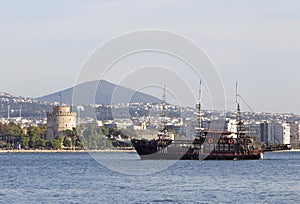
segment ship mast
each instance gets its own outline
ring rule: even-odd
[[[236,82],[236,98],[237,110],[236,114],[237,130],[237,135],[238,139],[240,137],[241,129],[241,117],[240,106],[239,102],[238,87],[238,82]]]
[[[167,132],[166,125],[167,127],[166,114],[166,99],[167,95],[166,94],[166,89],[164,84],[163,95],[162,106],[161,119],[162,117],[163,130],[161,130],[165,133]]]
[[[197,133],[200,133],[201,132],[202,124],[201,109],[202,93],[202,84],[200,79],[199,93],[199,97],[197,105],[196,103],[197,113],[197,124],[196,129],[197,127]]]

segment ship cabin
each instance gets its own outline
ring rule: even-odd
[[[232,132],[226,131],[218,131],[206,130],[205,132],[204,130],[203,142],[201,146],[202,151],[226,152],[243,151],[253,149],[252,142],[251,138],[249,137],[238,138],[233,136],[234,135]]]

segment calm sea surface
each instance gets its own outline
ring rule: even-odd
[[[178,161],[169,167],[156,173],[144,175],[128,175],[109,170],[97,162],[87,153],[0,153],[0,203],[267,203],[300,203],[300,152],[288,152],[286,153],[266,153],[263,160],[251,161]],[[135,158],[133,163],[140,165],[148,165],[152,162],[156,165],[163,166],[165,161],[141,161],[135,153],[97,153],[110,161],[117,157],[125,160],[128,155]]]

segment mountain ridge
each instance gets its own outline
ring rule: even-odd
[[[63,103],[72,104],[73,102],[73,92],[76,87],[76,96],[80,96],[80,100],[76,100],[75,104],[76,103],[84,105],[91,104],[111,104],[133,102],[137,102],[144,103],[148,102],[153,103],[159,103],[162,101],[155,97],[148,94],[132,90],[132,89],[117,85],[113,83],[109,82],[105,80],[93,80],[95,81],[84,82],[75,86],[59,91],[39,97],[33,99],[42,101],[53,102],[59,102]],[[96,88],[95,94],[90,91],[95,90],[95,86]]]

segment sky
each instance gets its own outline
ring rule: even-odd
[[[25,1],[17,0],[1,1],[0,12],[0,90],[18,96],[37,97],[73,86],[82,67],[92,53],[102,44],[119,35],[133,31],[147,29],[166,30],[184,36],[199,45],[207,54],[216,67],[223,83],[226,97],[226,105],[228,109],[234,109],[235,81],[238,80],[240,94],[255,112],[279,112],[300,114],[300,83],[300,2],[296,0],[193,0],[186,1],[172,0],[129,0],[125,1],[117,0],[55,0],[49,1],[29,0]],[[128,66],[132,65],[125,60],[123,66]],[[242,104],[243,110],[248,111],[246,106]],[[113,82],[116,78],[112,77],[108,79]],[[170,87],[175,89],[179,87]]]

